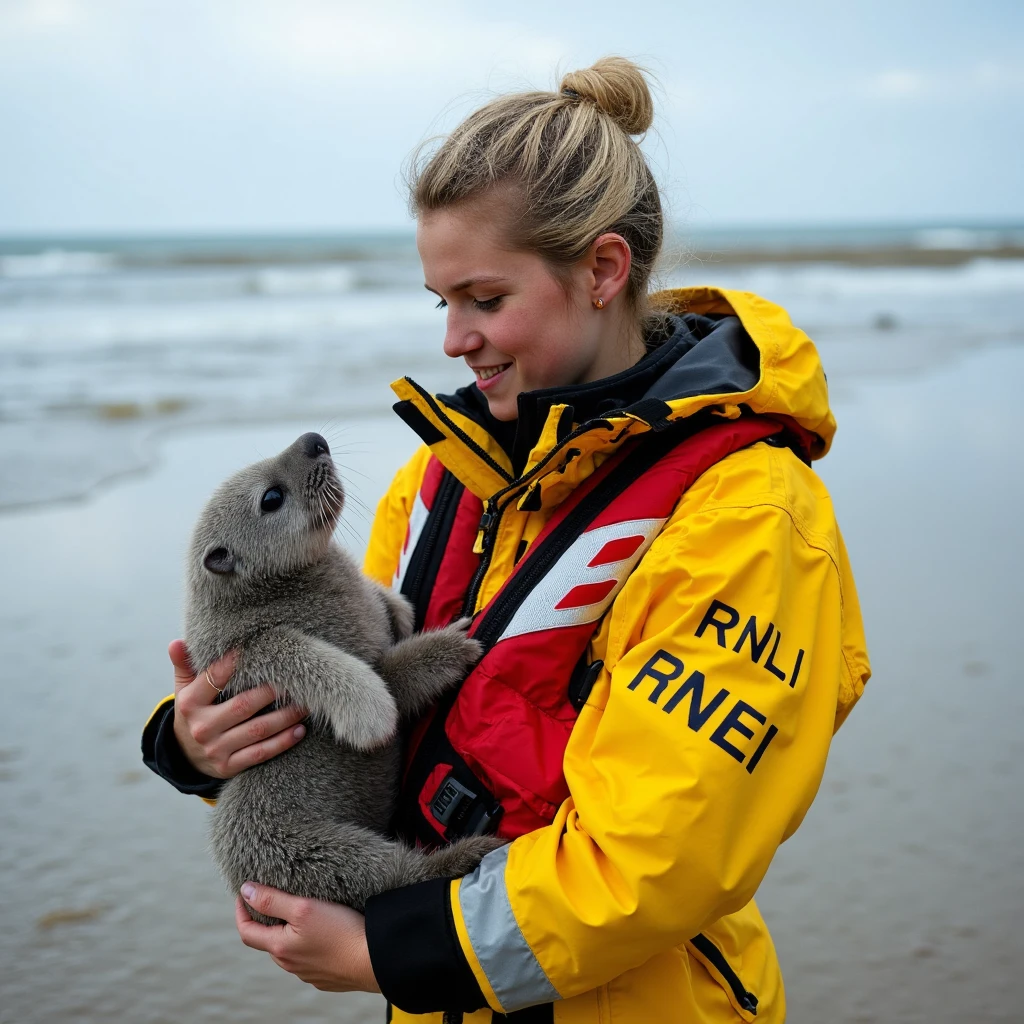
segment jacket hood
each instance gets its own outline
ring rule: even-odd
[[[672,407],[671,419],[686,417],[701,409],[722,405],[726,415],[740,405],[755,413],[787,416],[815,437],[811,445],[811,458],[822,458],[828,451],[837,426],[829,405],[826,379],[815,345],[805,333],[793,325],[784,309],[754,294],[708,287],[668,289],[650,296],[651,306],[659,311],[719,318],[717,328],[686,351],[651,391],[650,396],[661,399]]]
[[[544,504],[558,499],[627,438],[704,411],[732,419],[745,412],[783,416],[800,429],[811,459],[826,455],[835,431],[835,421],[829,409],[825,377],[813,342],[792,324],[783,309],[751,293],[708,288],[680,288],[656,293],[650,299],[653,310],[667,314],[661,334],[648,339],[649,352],[640,362],[617,375],[590,383],[528,392],[519,397],[519,420],[511,426],[494,420],[475,384],[450,396],[431,396],[407,377],[391,385],[400,399],[394,409],[415,429],[445,465],[481,498],[513,489],[529,491],[531,481],[557,468],[560,486],[544,485]]]

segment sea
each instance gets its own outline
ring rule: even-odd
[[[314,429],[328,437],[347,491],[338,540],[361,556],[374,506],[418,441],[391,411],[390,381],[405,374],[438,391],[468,383],[466,367],[443,356],[444,314],[424,289],[413,236],[398,232],[369,235],[0,239],[0,659],[3,694],[0,739],[0,1022],[383,1022],[386,1009],[379,995],[319,993],[239,943],[232,906],[206,847],[207,805],[176,793],[141,765],[140,726],[172,685],[165,646],[181,629],[183,557],[191,527],[208,494],[227,474]],[[831,453],[815,466],[830,491],[854,568],[874,673],[864,697],[835,737],[818,797],[797,833],[780,848],[756,895],[783,965],[791,1024],[897,1022],[1010,1024],[1022,1020],[1017,982],[1024,959],[1024,690],[1018,642],[1024,610],[1024,450],[1024,224],[938,224],[678,229],[657,274],[659,286],[710,284],[753,291],[782,305],[819,346],[839,427]]]
[[[425,289],[411,232],[389,234],[283,237],[0,239],[0,507],[24,506],[83,497],[102,484],[144,469],[159,457],[159,436],[186,426],[307,418],[311,422],[384,415],[391,403],[389,381],[406,374],[435,389],[466,384],[466,371],[442,356],[443,316]],[[833,386],[847,389],[863,379],[903,374],[941,364],[966,350],[1020,340],[1024,294],[1024,225],[910,226],[676,230],[657,278],[660,285],[714,284],[757,292],[783,305],[823,350]]]

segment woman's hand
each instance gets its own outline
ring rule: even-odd
[[[299,723],[306,715],[304,708],[288,705],[258,717],[251,717],[273,702],[276,696],[272,687],[268,685],[241,693],[220,704],[213,703],[232,675],[237,657],[232,651],[195,676],[183,641],[175,640],[169,645],[168,652],[175,674],[174,734],[187,759],[198,771],[215,778],[228,779],[247,768],[277,755],[294,745],[305,735],[305,727]]]
[[[320,990],[337,992],[354,991],[380,992],[370,962],[365,933],[365,920],[362,914],[342,905],[297,897],[270,887],[247,882],[242,887],[242,896],[236,902],[236,924],[243,943],[249,947],[267,952],[277,965]],[[245,902],[264,915],[285,920],[284,926],[266,926],[251,920]]]

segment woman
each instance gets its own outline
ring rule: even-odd
[[[365,569],[410,596],[427,628],[469,611],[488,653],[459,693],[415,729],[396,824],[405,836],[430,842],[491,829],[513,841],[465,878],[417,885],[375,897],[362,914],[255,886],[242,888],[248,903],[288,924],[266,929],[237,908],[241,938],[317,988],[384,991],[398,1021],[419,1013],[481,1022],[501,1014],[548,1021],[784,1020],[785,1004],[777,958],[753,897],[776,849],[799,825],[819,786],[832,733],[861,694],[869,673],[855,588],[829,499],[809,460],[826,454],[835,427],[816,350],[780,309],[754,295],[701,288],[646,295],[663,237],[659,192],[634,139],[652,123],[652,98],[637,66],[610,57],[565,78],[560,92],[502,96],[468,118],[418,170],[412,187],[425,285],[447,310],[446,355],[464,359],[477,380],[452,396],[429,396],[407,378],[396,383],[397,410],[427,443],[396,477],[376,514]],[[249,720],[272,696],[270,689],[211,704],[231,669],[227,658],[196,678],[175,642],[176,700],[158,708],[143,740],[148,763],[182,790],[212,797],[220,780],[299,741],[301,709],[286,708]]]

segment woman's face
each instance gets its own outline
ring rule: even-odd
[[[464,358],[496,419],[507,421],[517,418],[517,395],[522,392],[595,380],[628,366],[612,310],[595,311],[588,293],[595,288],[593,268],[583,263],[569,272],[567,285],[554,277],[547,264],[536,254],[511,250],[502,245],[499,231],[485,204],[466,204],[457,208],[427,212],[418,219],[417,242],[427,288],[438,296],[447,316],[444,352],[453,358]]]

